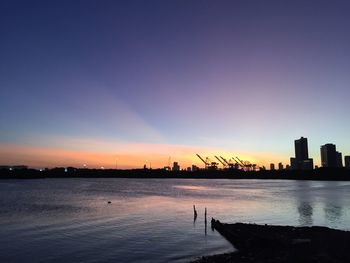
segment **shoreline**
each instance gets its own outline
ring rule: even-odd
[[[0,169],[0,179],[22,179],[67,178],[133,178],[182,179],[267,179],[290,180],[304,180],[339,181],[350,181],[350,169],[342,168],[322,168],[311,170],[273,170],[251,171],[245,171],[233,169],[221,170],[204,170],[206,169],[195,171],[169,171],[162,169],[133,169],[127,170],[105,169],[86,169],[69,167],[67,168],[56,168],[44,170],[28,169],[8,170],[10,169]]]
[[[337,230],[326,227],[317,226],[305,227],[283,226],[248,224],[242,223],[226,224],[222,223],[218,220],[212,219],[211,226],[230,242],[239,251],[230,253],[201,257],[191,263],[235,262],[239,263],[258,262],[263,262],[267,263],[278,262],[319,262],[323,263],[330,262],[350,262],[349,243],[350,245],[350,231]]]

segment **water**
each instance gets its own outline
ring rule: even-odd
[[[0,180],[0,262],[187,262],[200,256],[233,251],[233,247],[217,233],[210,229],[210,218],[214,217],[224,222],[247,222],[289,225],[321,225],[350,231],[350,182],[324,182],[268,180],[242,180],[120,179],[81,179],[4,180]],[[193,220],[193,203],[199,211],[197,221]],[[204,210],[206,206],[208,210],[208,226],[204,221]]]

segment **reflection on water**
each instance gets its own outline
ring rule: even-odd
[[[303,226],[308,226],[312,225],[313,222],[312,218],[313,212],[313,208],[310,203],[306,202],[300,202],[298,207],[299,217],[299,224]]]
[[[190,185],[174,185],[173,188],[178,189],[188,190],[197,191],[214,191],[218,189],[215,188],[206,186]]]
[[[342,207],[340,206],[330,204],[326,204],[325,208],[324,209],[326,219],[331,222],[339,222],[342,216]]]
[[[300,181],[296,183],[297,193],[295,197],[297,204],[297,208],[299,215],[299,225],[305,226],[318,225],[323,225],[338,228],[348,228],[341,220],[348,220],[348,217],[343,218],[343,201],[348,197],[349,183],[347,182],[320,182]],[[317,209],[316,218],[317,223],[314,223],[314,209]]]
[[[299,219],[298,221],[300,226],[309,226],[313,225],[313,209],[312,196],[310,196],[310,190],[312,193],[312,187],[310,181],[297,181],[296,183],[297,195],[296,193],[297,208],[299,215]]]
[[[332,186],[327,189],[329,198],[325,202],[324,208],[325,218],[328,222],[335,222],[340,223],[343,215],[343,200],[344,198],[341,191],[338,190],[343,188],[341,183],[336,183]]]
[[[2,241],[0,248],[0,262],[63,262],[185,262],[202,255],[232,251],[232,246],[214,231],[207,229],[211,216],[226,222],[246,222],[291,225],[320,225],[349,230],[350,222],[350,182],[340,182],[282,181],[276,180],[192,180],[168,179],[164,180],[154,179],[46,179],[44,180],[18,180],[0,181],[0,234]]]

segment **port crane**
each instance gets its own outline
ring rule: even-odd
[[[233,163],[230,161],[229,162],[224,158],[221,156],[220,157],[227,165],[230,169],[231,169],[235,168]]]
[[[205,160],[198,154],[195,155],[205,164],[205,168],[207,169],[209,165],[209,163]]]
[[[212,169],[216,170],[218,167],[219,163],[211,161],[211,160],[208,156],[207,159],[210,164],[211,165],[207,168]]]
[[[246,171],[256,170],[256,164],[252,164],[248,161],[243,161],[237,157],[236,158],[239,162],[242,168]]]
[[[222,164],[224,169],[226,168],[227,164],[223,161],[220,159],[218,158],[220,157],[215,156],[216,159]]]
[[[195,155],[205,164],[205,168],[208,169],[212,169],[216,170],[218,165],[218,163],[214,162],[212,162],[207,156],[205,160],[198,154]]]
[[[244,162],[236,156],[236,158],[243,167],[245,166]]]
[[[253,164],[248,161],[244,161],[242,160],[238,157],[233,157],[228,161],[224,158],[221,156],[218,157],[217,155],[214,156],[219,162],[220,163],[211,161],[209,157],[203,158],[198,154],[195,155],[205,164],[205,169],[214,169],[214,170],[218,169],[218,165],[221,163],[223,165],[223,169],[228,169],[226,168],[233,169],[240,169],[246,171],[256,171],[258,167],[256,164]],[[235,164],[233,162],[234,160]]]
[[[240,168],[244,169],[244,165],[242,163],[238,162],[239,161],[235,159],[237,158],[233,157],[231,158],[235,161],[237,169],[238,167],[242,167]]]

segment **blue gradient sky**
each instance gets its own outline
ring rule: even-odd
[[[348,1],[109,1],[10,1],[2,0],[0,4],[0,128],[0,163],[22,163],[34,166],[79,165],[83,162],[86,154],[110,154],[103,160],[90,160],[91,166],[113,166],[115,156],[119,156],[121,167],[141,166],[149,158],[157,166],[165,166],[169,156],[187,165],[193,162],[200,164],[194,155],[198,151],[204,155],[225,154],[238,155],[265,165],[270,162],[288,162],[290,156],[294,155],[293,140],[302,136],[308,137],[310,154],[319,164],[319,145],[331,142],[345,155],[350,155],[350,86],[350,5]],[[57,153],[48,161],[49,151]]]

